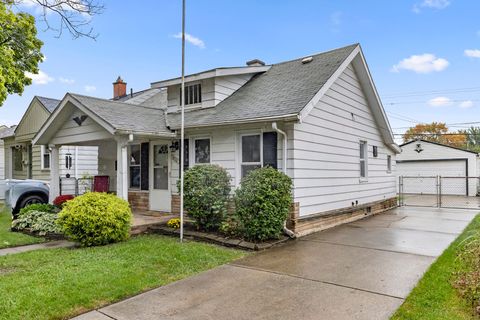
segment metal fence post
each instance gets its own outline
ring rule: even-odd
[[[438,194],[437,199],[438,197],[438,208],[441,208],[442,206],[442,178],[439,174],[437,177],[438,181],[437,194]]]
[[[403,200],[403,176],[399,176],[399,200],[398,202],[399,206],[403,206],[404,205]]]

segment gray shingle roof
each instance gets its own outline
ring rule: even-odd
[[[166,126],[164,111],[159,109],[147,107],[116,101],[69,93],[69,95],[79,102],[85,107],[109,124],[116,130],[128,131],[131,132],[168,134],[172,133]]]
[[[257,75],[230,96],[213,108],[196,110],[185,113],[185,126],[190,127],[211,125],[259,118],[281,116],[299,113],[328,80],[355,48],[357,44],[314,55],[311,62],[302,65],[302,58],[273,65],[268,71]],[[180,113],[167,113],[167,120],[171,129],[180,128]]]
[[[56,99],[39,96],[36,96],[36,97],[44,106],[51,114],[54,111],[61,101]]]
[[[13,126],[9,127],[0,129],[0,139],[1,139],[14,136],[14,133],[16,126]]]

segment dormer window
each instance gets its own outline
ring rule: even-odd
[[[201,103],[202,102],[202,98],[201,85],[199,82],[198,84],[188,85],[185,86],[185,95],[184,93],[185,99],[185,105],[189,105]],[[180,88],[180,106],[181,104],[181,90]]]

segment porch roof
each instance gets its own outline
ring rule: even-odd
[[[167,128],[166,124],[164,111],[160,109],[156,108],[147,107],[127,102],[122,102],[103,99],[76,94],[69,93],[69,95],[107,123],[116,131],[151,134],[168,135],[172,135],[172,131]]]
[[[72,106],[82,112],[89,117],[104,129],[111,135],[118,135],[130,134],[155,136],[164,137],[173,137],[175,134],[167,128],[166,124],[164,111],[160,109],[133,104],[125,102],[115,101],[76,94],[71,93],[67,93],[59,105],[44,124],[33,140],[33,144],[47,144],[66,121],[72,112]]]

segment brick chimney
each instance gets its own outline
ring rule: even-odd
[[[126,93],[127,83],[123,81],[123,80],[119,75],[117,79],[113,84],[113,99],[117,99],[126,95]]]

